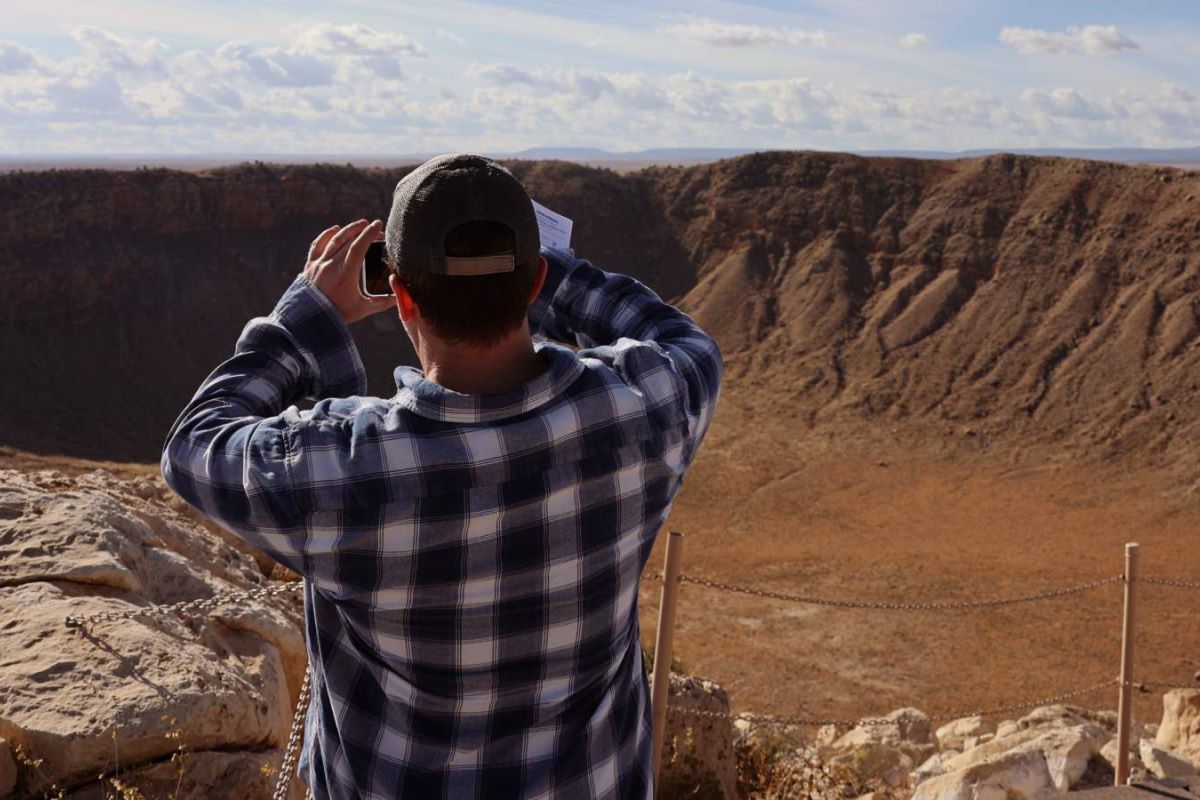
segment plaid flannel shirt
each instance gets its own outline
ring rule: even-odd
[[[535,346],[548,369],[523,387],[490,396],[465,395],[445,389],[408,366],[396,369],[398,393],[390,399],[365,397],[365,373],[349,332],[327,299],[302,276],[288,288],[269,317],[251,320],[231,357],[211,374],[178,419],[163,450],[162,471],[169,485],[192,505],[304,577],[306,639],[313,686],[300,773],[316,798],[650,798],[651,728],[637,612],[639,577],[687,468],[712,418],[723,367],[718,348],[694,322],[631,277],[608,273],[560,251],[542,250],[550,265],[546,286],[529,311],[534,335],[576,344],[579,351],[541,340]],[[305,412],[293,405],[304,398],[323,398]]]

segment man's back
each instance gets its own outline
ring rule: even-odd
[[[270,318],[250,323],[239,343],[239,355],[218,369],[177,423],[164,454],[164,474],[181,495],[306,577],[306,619],[314,692],[302,769],[316,797],[647,797],[650,793],[650,723],[637,620],[637,590],[642,568],[713,411],[722,368],[716,347],[692,322],[631,279],[603,272],[562,253],[546,251],[551,277],[529,314],[533,331],[585,348],[537,345],[547,369],[526,385],[496,395],[458,395],[409,368],[397,369],[398,394],[387,400],[360,397],[323,401],[307,412],[275,407],[325,374],[344,377],[322,393],[354,395],[362,391],[361,365],[346,333],[330,344],[331,323],[319,293],[298,280]],[[266,417],[240,434],[229,434],[228,387],[241,385],[241,402],[265,406],[237,411]]]

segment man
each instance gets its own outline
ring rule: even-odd
[[[315,798],[647,798],[652,795],[650,721],[637,618],[638,578],[712,415],[723,365],[716,345],[692,321],[632,278],[604,272],[563,252],[539,249],[536,217],[525,189],[501,165],[477,155],[434,158],[399,181],[385,231],[393,298],[367,298],[359,292],[358,272],[369,244],[385,236],[380,221],[328,228],[312,243],[304,270],[269,316],[249,322],[229,359],[207,379],[170,432],[161,463],[165,479],[184,499],[304,577],[306,634],[313,692],[300,771]],[[365,398],[365,374],[346,325],[389,307],[397,310],[424,369],[397,368],[398,393],[390,399]],[[579,350],[533,339],[533,335],[574,344]],[[307,398],[319,400],[308,412],[293,405]]]

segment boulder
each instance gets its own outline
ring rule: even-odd
[[[920,788],[933,781],[939,781],[937,791],[976,791],[973,787],[980,784],[984,793],[998,791],[997,787],[1018,792],[1037,790],[1065,792],[1077,785],[1087,772],[1092,758],[1098,755],[1109,735],[1101,725],[1089,722],[1072,727],[1061,727],[1053,723],[1044,728],[1023,728],[1006,737],[998,737],[961,754],[943,759],[936,766],[941,775],[921,783]]]
[[[1057,727],[1074,727],[1086,723],[1094,723],[1111,732],[1115,732],[1117,725],[1117,713],[1110,711],[1097,711],[1066,705],[1059,704],[1036,708],[1024,717],[1017,721],[1017,725],[1022,729]]]
[[[1002,738],[1013,734],[1020,730],[1020,726],[1016,721],[1010,720],[1005,720],[998,723],[995,732],[996,738]]]
[[[912,773],[913,780],[917,783],[927,780],[932,777],[942,774],[944,763],[959,754],[957,751],[949,750],[936,753],[916,768]]]
[[[849,750],[868,743],[877,743],[899,748],[922,748],[933,746],[934,742],[931,732],[931,721],[925,713],[915,708],[904,708],[892,712],[881,719],[885,724],[861,725],[850,730],[835,741],[832,746],[836,750]]]
[[[940,750],[963,750],[968,738],[994,733],[997,728],[981,716],[972,716],[955,720],[942,726],[935,731],[935,739]]]
[[[1140,744],[1140,754],[1142,762],[1149,773],[1160,779],[1168,779],[1187,778],[1197,775],[1196,767],[1187,759],[1180,755],[1158,745],[1150,739],[1141,739]]]
[[[734,745],[734,728],[726,717],[702,717],[681,713],[687,710],[711,711],[724,715],[730,714],[729,697],[718,684],[703,679],[672,674],[670,678],[669,703],[673,713],[668,714],[662,756],[662,770],[657,797],[662,798],[703,798],[707,800],[732,800],[736,799],[737,763]]]
[[[1098,756],[1108,737],[1103,729],[1094,724],[1086,724],[1071,728],[1052,730],[1023,747],[1030,749],[1039,749],[1044,756],[1054,788],[1061,793],[1075,787],[1087,771],[1089,763],[1094,756]]]
[[[834,758],[864,751],[862,758],[864,766],[881,766],[894,760],[886,751],[895,751],[903,756],[902,764],[909,770],[928,759],[937,749],[932,736],[931,723],[927,715],[915,708],[905,708],[894,711],[882,718],[883,724],[861,725],[848,731],[832,743],[827,749],[827,753]],[[870,755],[864,752],[870,748]]]
[[[935,777],[920,783],[912,796],[912,800],[1023,800],[1054,791],[1054,783],[1042,754],[1036,750],[1019,750],[1002,754],[991,760],[976,764],[965,769]]]
[[[1196,766],[1200,767],[1200,689],[1175,689],[1166,693],[1163,700],[1164,714],[1155,738],[1157,744],[1188,759]]]
[[[1042,732],[1032,729],[1018,731],[1008,736],[1002,738],[998,737],[991,741],[952,757],[943,762],[944,772],[955,772],[995,758],[1041,736]]]
[[[1100,755],[1108,764],[1115,773],[1117,766],[1117,757],[1119,745],[1117,739],[1113,738],[1101,748]],[[1145,773],[1145,769],[1140,756],[1140,742],[1137,746],[1131,742],[1129,763],[1131,776],[1137,776]]]
[[[86,788],[101,773],[130,773],[181,752],[219,751],[224,757],[285,745],[305,663],[298,591],[265,600],[240,600],[209,616],[149,615],[68,628],[64,618],[136,609],[266,586],[254,559],[155,501],[145,499],[110,476],[90,475],[70,479],[51,471],[29,474],[0,470],[0,626],[6,642],[0,660],[0,735],[21,748],[37,769],[18,767],[17,792],[37,796],[52,782],[71,791]]]

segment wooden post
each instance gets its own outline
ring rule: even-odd
[[[1123,786],[1128,782],[1130,769],[1130,746],[1132,719],[1132,699],[1136,630],[1135,622],[1139,548],[1139,543],[1127,543],[1125,547],[1124,604],[1118,720],[1117,742],[1118,746],[1114,785]]]
[[[654,653],[652,694],[652,746],[653,758],[652,765],[654,781],[657,788],[659,779],[668,707],[675,613],[681,570],[683,543],[683,534],[676,532],[670,532],[667,539],[663,577],[663,585]]]

